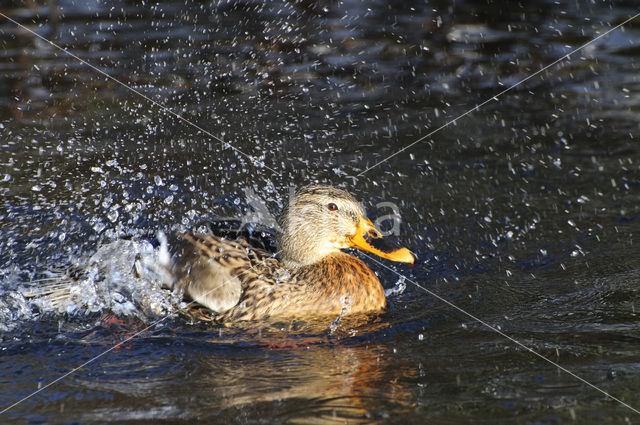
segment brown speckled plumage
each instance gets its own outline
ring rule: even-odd
[[[179,284],[184,286],[186,295],[216,312],[213,320],[224,323],[320,315],[339,315],[382,311],[387,306],[383,288],[374,272],[361,260],[341,251],[343,247],[351,246],[357,232],[376,232],[370,222],[364,218],[364,211],[351,195],[342,190],[328,186],[307,186],[298,193],[285,212],[281,232],[278,236],[278,258],[264,250],[253,247],[245,240],[230,240],[215,236],[190,233],[180,235],[189,244],[180,267],[181,277]],[[365,245],[364,249],[395,259],[385,253],[381,254]],[[399,261],[410,262],[403,256]]]

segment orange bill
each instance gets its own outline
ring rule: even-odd
[[[398,262],[413,264],[415,263],[416,257],[413,253],[406,248],[392,246],[383,239],[380,233],[368,218],[359,217],[359,223],[355,235],[349,239],[349,245],[364,251],[370,252],[383,258]]]

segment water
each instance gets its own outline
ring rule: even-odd
[[[227,3],[161,1],[140,6],[135,2],[98,1],[82,3],[58,0],[55,9],[16,6],[2,11],[233,146],[219,142],[0,17],[0,247],[1,405],[6,407],[137,332],[143,333],[3,414],[6,423],[206,422],[235,423],[636,423],[638,415],[432,296],[412,282],[440,296],[632,406],[640,408],[638,370],[639,250],[634,240],[640,214],[638,138],[640,23],[632,22],[413,147],[355,178],[362,171],[638,12],[635,2],[447,2]],[[293,188],[315,181],[342,185],[364,201],[372,218],[390,213],[380,202],[395,202],[403,215],[399,239],[422,260],[413,268],[392,265],[405,279],[370,261],[389,294],[389,310],[371,324],[340,319],[324,332],[298,323],[263,329],[220,329],[184,318],[179,296],[160,288],[163,278],[153,266],[164,257],[159,230],[169,235],[213,219],[233,217],[269,226]],[[58,278],[67,266],[83,276],[76,303],[61,310],[23,297],[45,279]]]

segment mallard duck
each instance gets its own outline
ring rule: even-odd
[[[393,261],[414,264],[416,257],[406,248],[388,248],[380,245],[381,234],[366,216],[362,207],[353,196],[344,190],[325,185],[310,185],[299,190],[284,211],[276,238],[277,252],[275,256],[267,251],[253,246],[244,239],[232,240],[216,236],[185,232],[179,236],[187,242],[178,270],[179,283],[187,297],[216,313],[215,321],[225,323],[293,317],[298,318],[316,315],[338,315],[379,312],[386,307],[385,293],[377,276],[363,261],[343,251],[347,248],[354,247]]]

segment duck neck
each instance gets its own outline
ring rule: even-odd
[[[285,240],[278,244],[279,256],[280,261],[288,268],[295,270],[314,265],[320,263],[327,257],[334,254],[330,252],[323,252],[316,249],[310,249],[314,246],[310,243],[306,244],[307,249],[294,249],[289,241]],[[296,243],[295,246],[299,246]],[[341,254],[339,252],[335,254]]]

